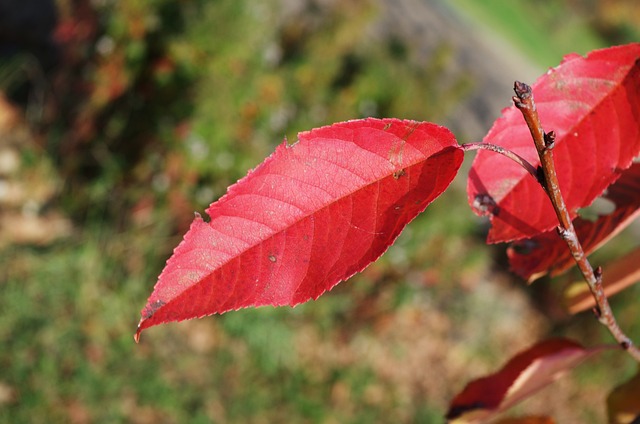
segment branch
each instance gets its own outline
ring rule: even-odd
[[[594,313],[601,323],[606,326],[620,346],[624,349],[635,359],[640,363],[640,351],[618,325],[603,289],[601,266],[594,270],[588,260],[577,236],[570,216],[560,190],[554,163],[552,150],[555,142],[555,136],[554,132],[544,133],[533,99],[531,87],[523,83],[516,81],[514,85],[514,90],[516,94],[513,98],[514,104],[521,112],[528,126],[540,159],[543,179],[542,183],[550,199],[560,224],[557,229],[559,234],[567,244],[596,302]]]

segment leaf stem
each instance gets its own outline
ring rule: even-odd
[[[603,288],[601,266],[594,270],[587,258],[575,231],[570,215],[563,198],[559,186],[552,152],[555,141],[555,136],[553,132],[545,133],[542,128],[533,98],[531,87],[526,84],[516,81],[514,85],[514,90],[516,94],[513,98],[514,105],[520,110],[529,129],[541,162],[542,174],[542,183],[551,201],[559,222],[558,233],[567,244],[571,253],[579,268],[596,302],[594,313],[601,323],[606,326],[620,346],[624,349],[636,360],[640,363],[640,350],[622,330],[619,326],[614,316]]]
[[[460,146],[464,151],[487,150],[500,154],[510,159],[525,169],[530,175],[536,179],[538,179],[538,174],[536,168],[529,162],[514,152],[501,146],[500,146],[482,142],[480,143],[465,143]]]

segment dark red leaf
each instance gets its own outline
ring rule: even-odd
[[[470,382],[451,402],[446,418],[458,420],[465,423],[484,422],[489,418],[511,407],[554,381],[564,372],[572,368],[590,356],[608,347],[602,347],[591,349],[586,349],[577,343],[566,339],[550,339],[539,343],[515,356],[500,370],[494,374]]]
[[[640,163],[634,163],[630,168],[624,171],[620,179],[610,186],[604,196],[615,204],[615,210],[610,214],[600,216],[595,222],[578,217],[574,220],[574,224],[578,238],[587,254],[591,253],[625,228],[640,214]],[[548,273],[553,276],[558,275],[576,264],[566,244],[558,235],[557,231],[553,230],[533,238],[514,242],[507,251],[512,270],[527,280],[532,281]]]
[[[258,167],[229,189],[227,194],[207,208],[210,223],[197,216],[183,240],[167,263],[143,311],[136,336],[144,329],[164,322],[188,319],[252,306],[271,305],[295,305],[317,297],[377,259],[393,242],[408,223],[447,188],[459,169],[463,154],[450,130],[433,124],[393,119],[366,119],[336,124],[300,134],[298,143],[290,146],[283,144]]]
[[[578,209],[589,205],[629,166],[640,150],[640,43],[592,51],[586,58],[573,54],[566,56],[560,66],[550,70],[536,81],[532,88],[543,129],[557,133],[554,154],[560,187],[572,217],[576,216]],[[477,203],[479,199],[491,199],[495,205],[491,219],[492,225],[487,242],[494,243],[529,238],[552,229],[557,225],[556,216],[545,193],[534,179],[523,169],[500,156],[480,150],[469,173],[468,188],[469,203],[477,214],[487,214],[487,210]],[[505,110],[484,139],[488,143],[500,145],[513,151],[537,166],[539,162],[531,137],[520,112],[513,106]]]

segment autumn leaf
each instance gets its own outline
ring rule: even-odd
[[[577,343],[566,339],[550,339],[539,343],[515,356],[500,370],[494,374],[472,381],[452,400],[446,417],[451,423],[464,424],[478,423],[483,422],[523,400],[553,382],[564,373],[592,355],[610,347],[602,347],[590,349],[586,349]]]
[[[603,287],[605,295],[608,298],[628,287],[640,281],[640,248],[638,248],[619,258],[606,265],[606,271],[603,275]],[[576,281],[570,285],[566,292],[566,305],[569,312],[573,314],[595,307],[595,300],[589,289],[588,285],[583,281]]]
[[[555,424],[556,422],[551,417],[543,416],[525,416],[527,417],[506,418],[498,420],[493,424]]]
[[[210,222],[197,216],[165,267],[142,313],[136,336],[144,329],[164,322],[184,320],[246,307],[266,305],[295,305],[315,298],[373,262],[390,246],[406,225],[447,188],[459,169],[463,154],[450,130],[433,124],[393,119],[367,119],[340,123],[299,134],[299,141],[293,145],[282,144],[259,166],[230,188],[226,194],[207,209]]]
[[[578,209],[589,205],[631,165],[633,158],[640,155],[640,42],[591,52],[588,56],[567,55],[558,67],[550,70],[538,79],[532,87],[537,108],[544,130],[556,132],[554,155],[560,188],[572,218],[576,218]],[[557,225],[556,216],[545,193],[536,180],[520,167],[491,152],[480,151],[474,161],[468,178],[468,201],[478,215],[490,214],[492,226],[486,242],[495,243],[530,238],[550,230]],[[483,141],[505,147],[537,166],[539,160],[528,129],[520,113],[514,105],[504,110]]]
[[[574,225],[578,237],[587,255],[595,251],[635,220],[640,214],[640,163],[635,163],[625,171],[619,179],[609,187],[603,197],[615,204],[615,210],[608,214],[599,216],[593,221],[579,217],[574,220]],[[507,250],[511,269],[523,278],[532,281],[548,273],[552,276],[558,275],[576,264],[565,242],[560,238],[554,229],[533,238],[514,242]]]
[[[629,380],[615,388],[609,395],[607,399],[607,406],[609,423],[614,424],[630,424],[637,423],[640,418],[640,371]]]

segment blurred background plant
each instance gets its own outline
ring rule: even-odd
[[[504,246],[484,247],[484,223],[473,217],[464,200],[464,179],[416,220],[383,259],[318,301],[295,308],[249,310],[153,329],[137,347],[131,339],[140,311],[164,263],[193,218],[286,138],[295,140],[297,132],[333,122],[367,116],[396,117],[433,121],[452,127],[462,141],[479,140],[510,99],[513,79],[531,80],[566,54],[639,39],[640,8],[634,0],[499,1],[275,0],[260,2],[229,0],[58,0],[0,1],[0,414],[1,422],[440,422],[449,400],[469,379],[495,368],[509,356],[548,334],[578,336],[584,343],[598,343],[609,338],[587,313],[570,318],[561,306],[562,281],[542,281],[528,287],[504,270]],[[632,363],[612,370],[609,356],[527,402],[521,411],[553,412],[560,422],[602,422],[606,389],[633,373]],[[639,340],[640,326],[632,301],[640,293],[636,287],[627,300],[614,299],[621,325]],[[615,255],[637,241],[630,233],[603,255]]]

